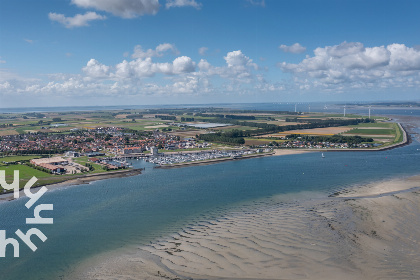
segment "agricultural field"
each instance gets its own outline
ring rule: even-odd
[[[14,156],[0,157],[0,162],[15,162],[24,161],[28,161],[32,159],[39,158],[42,156],[40,155],[29,155],[27,156]]]
[[[173,141],[182,141],[186,138],[194,138],[198,136],[198,140],[230,146],[265,144],[270,142],[271,138],[279,139],[291,134],[299,134],[303,136],[330,136],[338,134],[344,136],[360,136],[374,139],[376,143],[383,143],[387,144],[397,139],[397,130],[392,123],[381,122],[382,119],[375,117],[380,122],[372,122],[358,115],[350,115],[318,113],[268,112],[224,109],[220,108],[181,108],[179,109],[160,109],[92,111],[53,113],[55,112],[39,113],[9,114],[0,114],[0,133],[9,134],[29,134],[44,133],[48,135],[73,134],[67,138],[61,137],[64,145],[78,148],[81,144],[85,148],[90,146],[89,141],[99,141],[102,145],[100,149],[105,150],[112,145],[135,145],[138,140],[154,137],[152,131],[158,130],[167,135]],[[203,128],[189,127],[190,124],[202,124],[219,123],[227,126]],[[114,136],[119,133],[125,133],[119,140],[111,135],[109,139],[105,141],[102,132],[112,130]],[[82,142],[70,138],[89,133],[90,140],[85,136]],[[158,145],[158,135],[155,142],[148,142],[148,145]],[[95,173],[103,167],[92,164],[95,168]],[[37,138],[26,135],[27,139]],[[136,130],[140,133],[132,133]],[[266,140],[258,140],[259,137]],[[71,142],[70,146],[65,144]]]
[[[19,170],[19,188],[23,188],[28,181],[34,176],[39,180],[33,185],[36,186],[43,185],[47,184],[56,183],[68,180],[68,176],[58,175],[54,175],[32,168],[28,166],[18,164],[16,165],[0,166],[0,170],[4,170],[6,175],[6,183],[12,183],[14,176],[14,170]],[[2,187],[0,187],[0,191],[4,191]]]
[[[367,137],[371,137],[379,141],[384,143],[383,139],[389,140],[384,142],[388,142],[397,138],[397,133],[400,131],[396,123],[376,122],[377,123],[365,124],[367,123],[359,124],[356,126],[352,126],[352,129],[342,134],[342,135],[347,136],[352,136],[357,135]]]
[[[95,173],[99,173],[106,172],[102,165],[89,161],[89,158],[85,156],[82,157],[74,158],[73,161],[82,165],[85,166],[86,163],[88,163],[92,165],[94,169],[94,170],[89,172],[90,174]],[[97,157],[100,158],[102,157]]]
[[[16,130],[12,130],[8,129],[9,130],[0,130],[0,136],[14,135],[19,134]]]
[[[263,135],[260,137],[283,137],[287,135],[294,134],[301,134],[313,136],[321,136],[325,135],[330,136],[337,134],[338,134],[351,130],[351,128],[347,126],[341,126],[339,127],[315,128],[313,129],[291,130],[277,133]]]

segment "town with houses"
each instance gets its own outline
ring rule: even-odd
[[[129,169],[130,165],[128,159],[142,159],[160,166],[167,166],[181,164],[244,158],[272,154],[279,149],[323,150],[366,149],[375,148],[391,141],[399,142],[393,124],[376,123],[373,119],[352,117],[329,118],[322,115],[307,116],[291,112],[276,112],[266,113],[244,112],[233,114],[205,113],[216,110],[211,108],[192,113],[192,109],[185,109],[174,112],[170,110],[155,110],[160,115],[148,114],[141,112],[112,112],[56,113],[29,113],[22,115],[5,115],[0,136],[0,164],[6,165],[20,163],[20,161],[8,159],[18,156],[25,157],[24,164],[51,174],[66,175],[103,172],[112,170]],[[339,135],[344,132],[349,136]],[[94,125],[101,122],[105,125]]]

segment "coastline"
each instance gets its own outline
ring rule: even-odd
[[[57,183],[40,185],[40,186],[33,187],[30,189],[35,189],[40,188],[44,186],[48,188],[49,190],[64,187],[75,185],[86,184],[90,183],[90,182],[102,180],[114,178],[118,178],[137,175],[141,173],[143,169],[123,169],[125,170],[110,171],[102,173],[91,174],[87,174],[77,177],[71,178],[65,181]],[[0,194],[0,203],[8,201],[16,200],[13,196],[13,192],[6,193]],[[20,191],[20,197],[26,196],[25,195],[22,188]]]
[[[274,197],[266,201],[244,206],[229,212],[216,219],[197,222],[172,235],[152,242],[146,246],[128,248],[99,256],[83,264],[63,279],[227,279],[385,279],[418,279],[420,275],[420,242],[420,226],[417,219],[420,214],[420,175],[372,183],[343,190],[337,196],[305,199],[286,203]]]
[[[402,123],[397,123],[401,130],[403,135],[402,141],[394,144],[383,147],[365,149],[359,148],[340,149],[332,148],[319,149],[297,148],[285,148],[275,149],[271,152],[266,153],[262,154],[256,154],[246,155],[239,158],[222,158],[210,160],[203,161],[187,162],[179,163],[157,166],[154,168],[162,168],[166,169],[200,165],[207,165],[227,161],[245,159],[261,157],[268,156],[280,156],[287,155],[300,154],[312,152],[373,152],[384,151],[404,146],[410,143],[411,139],[406,130],[401,124]]]
[[[299,154],[314,152],[363,152],[368,151],[372,152],[377,151],[384,151],[404,146],[410,143],[411,139],[405,128],[399,122],[398,125],[400,127],[403,134],[403,141],[384,147],[369,149],[304,149],[306,148],[298,149],[274,149],[273,151],[259,154],[246,155],[239,158],[220,158],[211,160],[179,163],[160,166],[155,166],[155,168],[161,168],[166,169],[202,165],[208,165],[226,161],[246,159],[270,156],[279,156]],[[102,173],[82,175],[79,177],[71,178],[62,182],[49,184],[45,184],[31,188],[39,188],[43,186],[48,186],[48,189],[81,184],[86,184],[93,181],[136,175],[141,174],[141,169],[124,169],[126,170],[110,171]],[[12,192],[0,193],[0,203],[8,201],[14,200]],[[23,195],[23,191],[21,191],[21,196]]]

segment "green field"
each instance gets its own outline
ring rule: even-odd
[[[382,122],[376,122],[374,123],[361,123],[357,125],[351,126],[352,127],[358,128],[359,127],[370,127],[387,128],[392,128],[394,127],[394,123]]]
[[[94,170],[87,173],[90,173],[88,174],[99,173],[106,172],[101,165],[93,162],[89,161],[89,158],[85,156],[82,157],[74,158],[74,162],[78,163],[84,166],[85,166],[85,163],[87,163],[91,164],[94,168]],[[97,157],[100,158],[102,157]]]
[[[2,161],[9,162],[15,162],[29,160],[36,158],[40,158],[42,156],[38,155],[36,156],[34,155],[30,155],[26,156],[12,156],[2,157],[0,158],[0,162],[4,162]]]
[[[36,186],[40,185],[55,183],[64,181],[68,179],[68,176],[57,175],[53,175],[30,167],[25,165],[9,165],[7,166],[0,166],[0,170],[5,170],[6,178],[6,183],[12,183],[13,178],[14,174],[14,170],[19,170],[19,179],[20,177],[19,184],[20,188],[23,188],[27,182],[34,176],[39,180],[33,185]],[[4,190],[1,186],[0,190]]]
[[[350,134],[367,135],[394,135],[395,133],[395,129],[372,129],[366,128],[368,129],[362,129],[356,128],[346,132],[346,134]]]
[[[395,123],[396,129],[396,136],[393,143],[398,143],[403,141],[403,133],[400,127],[396,124]]]

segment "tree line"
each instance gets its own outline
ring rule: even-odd
[[[160,115],[155,115],[155,118],[159,118],[163,120],[176,120],[176,116],[172,116]]]
[[[244,138],[242,137],[248,136],[247,132],[235,129],[235,130],[223,132],[211,133],[198,135],[198,139],[209,142],[225,143],[230,144],[244,144],[245,142]]]
[[[246,137],[264,134],[282,132],[292,130],[310,129],[317,128],[331,127],[351,125],[356,125],[359,123],[369,122],[370,119],[353,119],[346,120],[336,119],[331,119],[323,120],[320,122],[305,123],[292,125],[280,126],[273,124],[261,123],[235,120],[222,118],[216,119],[203,119],[204,122],[209,122],[230,123],[234,125],[254,127],[260,128],[257,130],[249,130],[241,131],[240,130],[241,134],[237,133],[232,133],[233,130],[229,132],[222,132],[203,134],[199,135],[199,139],[211,142],[217,142],[231,144],[229,143],[240,144],[246,143],[243,137]]]

